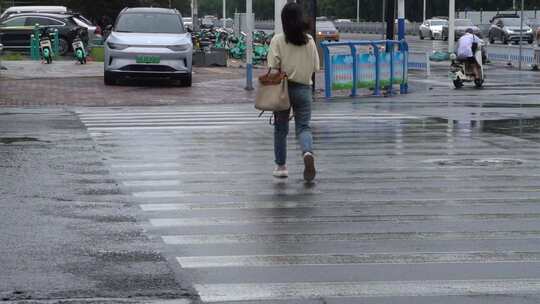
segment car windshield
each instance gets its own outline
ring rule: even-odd
[[[502,20],[505,26],[520,26],[521,24],[521,19],[519,18],[507,18]],[[523,24],[526,25],[526,23]]]
[[[120,32],[149,33],[154,33],[177,34],[184,33],[184,30],[180,21],[180,17],[178,15],[157,13],[128,13],[124,14],[121,14],[115,27],[115,31]]]
[[[331,30],[335,31],[336,29],[336,28],[332,22],[328,21],[320,21],[316,23],[316,25],[318,30]]]
[[[432,20],[431,23],[432,26],[443,26],[447,25],[447,21],[443,20]]]
[[[473,26],[475,25],[471,22],[473,21],[467,20],[456,20],[455,23],[456,26]]]

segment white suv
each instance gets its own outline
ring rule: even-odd
[[[116,83],[119,77],[153,77],[166,78],[180,81],[181,86],[191,86],[192,80],[192,56],[193,48],[191,36],[184,28],[181,15],[177,10],[157,8],[126,8],[119,14],[114,27],[105,44],[104,69],[105,67],[104,81],[106,85],[111,85]]]

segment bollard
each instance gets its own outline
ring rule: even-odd
[[[39,24],[35,24],[35,25],[32,31],[31,38],[31,58],[36,61],[40,60],[40,53],[39,49],[40,47],[39,43],[40,39],[40,31]]]
[[[54,56],[59,56],[59,34],[58,29],[54,29],[53,34],[52,32],[53,55]]]

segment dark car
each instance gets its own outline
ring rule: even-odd
[[[455,32],[454,40],[456,41],[460,39],[466,32],[467,29],[472,29],[474,34],[480,38],[483,38],[483,33],[481,29],[477,26],[473,24],[471,20],[467,19],[455,19],[454,26],[454,34]],[[449,34],[449,30],[447,25],[443,29],[443,38],[445,41],[448,40]]]
[[[79,33],[86,46],[88,43],[88,30],[84,27],[78,25],[72,15],[66,14],[25,13],[12,15],[0,21],[0,42],[4,45],[4,49],[9,49],[22,50],[30,48],[30,38],[35,25],[39,24],[40,28],[57,29],[59,33],[59,51],[60,55],[66,55],[71,49],[71,45],[73,41]]]
[[[498,40],[506,44],[510,42],[515,42],[517,43],[521,40],[526,41],[530,44],[532,44],[534,40],[533,30],[523,21],[523,28],[521,28],[522,23],[520,18],[510,17],[497,17],[492,20],[492,24],[489,31],[489,40],[491,44]]]

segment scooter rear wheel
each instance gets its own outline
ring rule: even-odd
[[[483,79],[478,79],[474,81],[476,89],[477,88],[482,88],[484,81]]]

